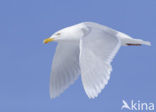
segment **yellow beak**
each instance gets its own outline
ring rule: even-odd
[[[54,41],[54,38],[48,38],[44,40],[43,43],[46,44],[50,42]]]

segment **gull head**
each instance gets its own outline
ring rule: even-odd
[[[53,34],[48,38],[43,41],[43,43],[47,44],[48,43],[54,41],[58,42],[61,41],[78,41],[81,39],[79,38],[83,36],[82,25],[76,25],[78,26],[73,25],[75,26],[68,27],[58,31]]]

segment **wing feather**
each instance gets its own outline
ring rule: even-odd
[[[79,47],[78,43],[60,42],[59,42],[57,46],[55,55],[53,61],[52,65],[52,69],[50,79],[50,96],[51,98],[55,98],[55,97],[60,95],[66,88],[76,80],[80,73],[79,62]]]
[[[112,70],[111,63],[112,60],[115,55],[119,49],[120,47],[120,42],[117,38],[107,31],[99,29],[100,28],[89,26],[90,30],[90,31],[86,36],[81,38],[80,41],[80,65],[82,82],[84,87],[85,91],[89,98],[94,98],[98,96],[98,95],[108,82],[108,81],[110,78],[110,74]],[[115,32],[114,33],[115,35]]]

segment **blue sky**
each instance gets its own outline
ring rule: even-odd
[[[143,102],[152,102],[156,103],[156,69],[155,71],[156,63],[156,14],[156,0],[79,0],[76,1],[72,0],[0,0],[0,77],[0,111],[3,112],[44,112],[74,112],[88,111],[91,112],[106,112],[121,111],[122,99],[129,101],[133,99],[135,101],[139,100]],[[115,58],[112,64],[113,66],[113,71],[111,75],[111,78],[108,84],[99,96],[99,97],[93,100],[89,100],[83,89],[80,78],[59,97],[53,100],[50,100],[49,93],[49,79],[52,60],[55,51],[56,43],[51,43],[45,46],[42,41],[56,31],[64,27],[79,23],[84,21],[94,21],[126,33],[133,37],[151,41],[153,46],[149,47],[147,46],[135,47],[122,47]]]

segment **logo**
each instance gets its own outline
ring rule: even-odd
[[[151,103],[143,102],[139,101],[141,100],[136,101],[132,100],[129,102],[128,103],[124,100],[122,100],[123,106],[122,104],[121,110],[127,110],[138,111],[136,110],[142,111],[146,111],[144,110],[149,111],[153,111],[154,109],[154,103],[150,102]]]

